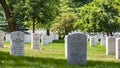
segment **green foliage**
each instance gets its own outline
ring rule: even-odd
[[[30,21],[31,19],[34,23],[35,20],[36,25],[46,25],[46,27],[50,27],[48,26],[52,23],[50,22],[53,21],[58,14],[59,8],[59,0],[53,0],[55,1],[51,0],[34,0],[29,2],[30,10],[29,8],[27,19],[28,17]],[[39,26],[35,28],[41,28]]]
[[[65,13],[61,14],[59,17],[58,16],[54,22],[56,23],[52,24],[51,29],[52,31],[57,32],[58,35],[61,36],[65,36],[66,35],[73,30],[74,30],[73,25],[73,24],[77,18],[76,15],[75,15],[72,13]]]
[[[29,7],[28,6],[27,1],[23,0],[21,1],[14,1],[16,2],[12,5],[14,9],[13,8],[13,12],[16,24],[17,30],[22,30],[23,31],[28,29],[28,26],[24,24],[24,22],[26,19],[25,18],[27,14],[27,11]]]
[[[119,17],[119,12],[117,8],[115,8],[115,4],[116,6],[120,6],[115,3],[113,2],[115,1],[110,1],[106,0],[106,1],[97,0],[97,1],[95,0],[94,1],[81,7],[80,10],[79,17],[79,21],[78,19],[74,25],[74,26],[78,28],[82,31],[93,32],[107,32],[108,34],[110,33],[112,35],[111,33],[114,32],[119,31],[120,27],[120,23],[119,25],[120,22],[118,21]]]
[[[6,19],[4,12],[4,11],[1,5],[0,6],[0,30],[7,32],[9,32],[9,30]]]

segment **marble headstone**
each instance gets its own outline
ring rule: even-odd
[[[96,44],[96,40],[94,36],[93,36],[91,37],[90,38],[90,46],[95,46]]]
[[[107,37],[106,40],[106,55],[111,55],[111,54],[115,55],[115,49],[116,51],[115,47],[116,43],[115,45],[116,41],[115,43],[116,39],[117,38],[111,37]]]
[[[67,43],[67,59],[69,64],[86,64],[87,63],[86,60],[86,56],[87,58],[86,54],[86,50],[87,40],[87,36],[83,34],[79,33],[75,33],[71,34],[67,36],[67,40],[64,41]]]
[[[6,37],[6,41],[9,41],[10,43],[10,34],[8,33],[4,36]]]
[[[24,33],[19,31],[16,31],[11,33],[11,36],[10,45],[11,43],[10,48],[10,55],[24,55]]]
[[[31,49],[40,49],[40,34],[34,33],[33,33],[31,37],[31,41],[32,41],[31,45]]]
[[[29,34],[25,34],[24,41],[26,43],[32,42],[31,41],[31,35]]]
[[[4,47],[4,37],[5,35],[3,31],[0,31],[0,46],[1,48]]]
[[[120,59],[120,38],[117,38],[116,41],[116,59]]]
[[[106,39],[107,38],[103,37],[101,39],[101,46],[105,46],[106,44]]]
[[[49,36],[48,36],[44,34],[44,35],[41,36],[41,41],[42,45],[46,45],[49,44]]]
[[[67,37],[69,36],[67,34],[64,39],[65,43],[65,46],[64,44],[65,50],[64,49],[65,52],[65,57],[67,57],[67,51],[68,39]]]

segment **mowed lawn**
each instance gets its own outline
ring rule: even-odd
[[[40,48],[40,50],[35,50],[31,49],[31,45],[30,43],[26,43],[25,46],[25,52],[24,56],[10,56],[9,53],[9,44],[10,46],[9,42],[6,42],[5,40],[5,48],[0,48],[0,68],[120,68],[120,59],[115,59],[115,55],[111,55],[107,56],[105,54],[106,50],[105,52],[105,46],[100,46],[100,44],[98,44],[95,46],[91,47],[90,48],[89,43],[88,41],[87,50],[87,64],[85,65],[78,65],[68,64],[64,54],[64,41],[62,40],[57,40],[59,41],[55,41],[46,46],[41,45]]]

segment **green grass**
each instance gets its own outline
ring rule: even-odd
[[[30,43],[26,43],[25,46],[25,52],[24,56],[13,56],[9,55],[9,44],[10,46],[9,42],[6,42],[5,40],[5,48],[0,48],[0,68],[120,68],[120,60],[116,59],[115,60],[115,55],[111,55],[107,56],[105,54],[105,46],[100,46],[100,44],[98,44],[95,46],[91,47],[90,48],[89,43],[88,41],[87,52],[87,64],[85,65],[76,65],[68,64],[66,58],[64,56],[64,41],[62,40],[58,40],[60,41],[55,41],[46,46],[41,45],[40,48],[40,50],[34,50],[30,48],[31,44]]]

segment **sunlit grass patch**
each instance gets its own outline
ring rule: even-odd
[[[21,68],[119,68],[120,66],[120,61],[119,59],[115,59],[115,55],[110,55],[106,56],[106,50],[105,46],[101,46],[99,43],[95,46],[91,47],[90,48],[89,43],[88,41],[87,52],[87,64],[85,65],[75,65],[69,64],[68,65],[67,60],[64,54],[64,40],[60,40],[56,41],[53,41],[55,42],[48,44],[50,45],[43,46],[41,43],[40,48],[40,50],[35,50],[31,49],[31,44],[29,43],[27,43],[23,46],[25,47],[24,56],[13,56],[9,55],[9,44],[10,46],[9,42],[6,42],[5,40],[5,46],[8,46],[4,48],[0,48],[0,68],[18,68],[16,67]]]

